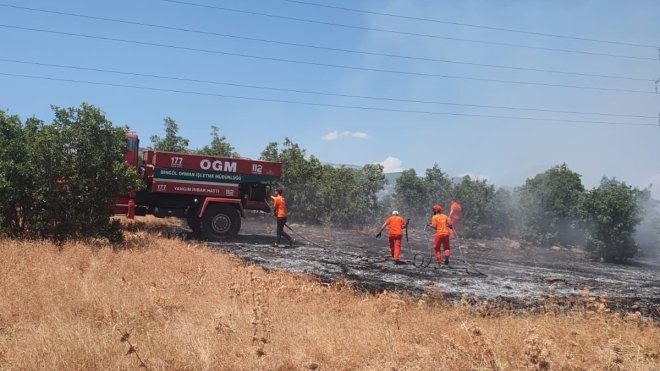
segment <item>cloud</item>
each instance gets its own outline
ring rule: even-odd
[[[395,157],[389,156],[384,160],[379,163],[379,164],[383,166],[384,170],[383,169],[384,173],[388,173],[399,172],[403,171],[402,165],[402,161]]]
[[[333,131],[324,135],[321,139],[323,140],[330,141],[339,139],[339,137],[350,137],[360,139],[369,139],[370,137],[367,132],[354,131],[356,132],[348,131],[343,131],[341,132],[337,131]]]
[[[354,132],[350,133],[350,136],[355,138],[364,139],[368,139],[371,137],[365,132]]]
[[[339,134],[338,131],[332,131],[323,136],[321,139],[327,141],[337,140],[339,138]]]

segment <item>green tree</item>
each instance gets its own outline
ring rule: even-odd
[[[415,223],[424,224],[431,216],[431,209],[434,204],[440,204],[447,208],[455,192],[455,187],[450,176],[441,170],[436,163],[433,167],[426,169],[423,177],[419,177],[416,172],[412,169],[404,171],[397,179],[394,188],[393,207],[401,210],[407,216],[416,221]]]
[[[110,221],[111,212],[110,207],[114,202],[116,195],[137,189],[140,184],[135,171],[123,161],[126,148],[126,129],[114,127],[99,109],[84,102],[80,107],[65,109],[54,107],[55,119],[49,126],[35,119],[28,120],[22,127],[14,120],[8,125],[2,126],[12,128],[14,136],[3,135],[3,139],[12,142],[16,149],[24,149],[22,163],[14,163],[14,169],[20,175],[2,183],[15,195],[9,208],[16,210],[11,223],[4,217],[11,212],[3,210],[3,230],[9,234],[50,238],[61,241],[68,238],[104,237],[114,241],[122,238],[117,224]]]
[[[270,142],[266,147],[261,153],[260,160],[267,161],[278,161],[280,160],[278,143],[276,142]]]
[[[485,179],[473,179],[469,176],[464,176],[461,182],[455,186],[455,190],[456,194],[460,195],[460,202],[463,210],[459,228],[457,229],[464,237],[477,238],[491,237],[495,231],[493,223],[494,202],[496,193],[494,185],[489,185]]]
[[[157,135],[154,135],[150,137],[153,149],[161,151],[174,152],[180,152],[184,153],[188,151],[189,140],[178,135],[179,128],[175,120],[170,117],[164,118],[165,134],[164,139]]]
[[[18,116],[8,115],[0,110],[0,200],[0,230],[11,236],[18,236],[25,232],[26,226],[25,220],[35,211],[30,191],[34,187],[35,181],[31,166],[26,155],[27,151],[27,144],[32,138],[33,129],[39,125],[38,120],[30,119],[27,125],[23,126]]]
[[[345,225],[361,225],[373,222],[379,211],[378,193],[382,190],[385,184],[385,179],[382,166],[370,164],[358,169],[343,167],[336,168],[329,165],[323,165],[322,181],[318,192],[318,196],[321,206],[322,221],[334,224]]]
[[[321,162],[315,157],[311,156],[307,159],[305,150],[286,137],[281,149],[277,142],[271,142],[262,153],[262,159],[270,161],[277,161],[282,162],[282,175],[278,184],[285,189],[285,195],[287,199],[287,208],[290,216],[303,218],[313,222],[317,222],[321,220],[320,206],[318,198],[318,191],[321,185],[323,169]]]
[[[403,171],[396,181],[395,186],[395,207],[404,215],[416,220],[425,220],[430,218],[430,211],[423,209],[429,199],[428,192],[428,185],[422,178],[418,177],[415,169],[411,169]]]
[[[336,168],[330,165],[322,165],[321,182],[319,182],[316,195],[316,202],[319,207],[319,213],[320,221],[325,223],[345,225],[349,224],[351,219],[355,217],[354,213],[356,209],[351,205],[353,189],[357,180],[357,171],[346,167]]]
[[[434,204],[439,204],[447,208],[455,192],[455,188],[451,178],[448,174],[442,171],[436,163],[433,167],[426,169],[424,177],[419,177],[416,172],[412,169],[404,171],[397,179],[394,189],[394,207],[399,209],[407,216],[416,221],[415,223],[424,224],[431,216],[431,209]]]
[[[381,202],[379,200],[379,194],[384,188],[387,183],[384,172],[384,167],[379,164],[366,164],[360,171],[360,176],[357,183],[357,196],[361,200],[357,203],[364,218],[361,222],[366,223],[381,215],[380,213],[382,208]]]
[[[363,224],[369,222],[379,209],[378,194],[386,184],[382,166],[378,165],[367,165],[360,169],[355,169],[344,167],[335,168],[329,165],[324,165],[314,156],[307,156],[305,150],[286,137],[282,146],[275,142],[269,143],[262,153],[261,160],[282,162],[282,176],[278,185],[282,186],[285,190],[287,199],[287,206],[292,217],[302,219],[311,222],[344,225]]]
[[[636,227],[641,220],[643,211],[638,202],[641,191],[616,180],[603,177],[599,187],[587,192],[580,203],[580,211],[587,227],[586,232],[586,249],[607,262],[620,262],[632,258],[638,251],[638,247],[633,238]]]
[[[219,136],[219,128],[216,126],[211,126],[211,143],[203,147],[199,152],[203,154],[211,156],[232,157],[239,157],[239,153],[235,152],[235,148],[228,143],[225,136]]]
[[[450,176],[442,171],[436,163],[433,167],[426,170],[424,179],[428,193],[428,198],[424,205],[424,210],[430,210],[433,204],[439,204],[449,206],[451,200],[455,194],[454,185]]]
[[[522,237],[528,240],[544,244],[582,242],[582,233],[577,229],[578,215],[578,203],[584,191],[584,187],[581,182],[580,175],[570,170],[565,163],[554,167],[527,180],[524,185],[516,189],[516,197],[518,201]]]

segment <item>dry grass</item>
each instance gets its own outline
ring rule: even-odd
[[[341,281],[328,286],[306,276],[266,271],[205,247],[157,235],[166,228],[155,222],[131,226],[126,249],[115,250],[100,243],[68,243],[61,250],[49,243],[0,240],[1,261],[0,266],[0,369],[138,369],[141,358],[148,369],[279,369],[371,369],[442,369],[479,370],[483,369],[660,370],[660,329],[657,324],[643,322],[636,316],[623,317],[603,311],[598,314],[598,298],[589,305],[596,310],[521,315],[489,312],[488,303],[451,306],[429,295],[420,299],[387,292],[376,296],[356,292]]]

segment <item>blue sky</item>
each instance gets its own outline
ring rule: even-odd
[[[411,168],[422,171],[435,163],[452,175],[471,174],[486,177],[496,185],[520,185],[526,178],[564,161],[582,176],[586,186],[596,186],[602,175],[613,176],[640,187],[654,183],[654,195],[660,198],[660,126],[601,125],[349,109],[324,106],[310,106],[11,77],[0,75],[0,107],[20,116],[52,119],[50,105],[76,106],[85,101],[101,107],[115,124],[129,125],[147,145],[150,135],[163,133],[162,119],[169,115],[179,123],[181,135],[190,139],[192,147],[200,148],[209,142],[210,125],[216,125],[243,157],[257,157],[267,143],[288,137],[324,161],[349,164],[384,163],[388,171]],[[466,42],[330,26],[178,4],[160,0],[74,1],[4,0],[0,3],[248,37],[386,54],[638,78],[648,81],[590,77],[482,67],[304,48],[35,12],[0,6],[0,24],[276,58],[435,75],[456,75],[476,78],[525,81],[653,92],[660,70],[657,48],[591,42],[482,29],[317,7],[278,0],[186,0],[200,4],[350,25],[448,37],[640,57],[645,59],[619,58]],[[456,103],[647,116],[652,118],[582,115],[463,107],[315,95],[65,69],[0,61],[0,72],[256,98],[400,110],[614,122],[658,124],[660,95],[500,83],[316,66],[100,40],[0,27],[1,58],[203,80],[340,94]],[[530,31],[653,45],[660,43],[660,2],[651,0],[630,2],[599,0],[533,1],[439,1],[313,0],[321,3],[379,12]]]

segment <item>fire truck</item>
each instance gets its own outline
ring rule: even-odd
[[[241,220],[247,210],[271,211],[267,199],[269,195],[268,184],[278,180],[281,175],[281,163],[237,158],[230,158],[149,150],[144,151],[141,162],[139,155],[139,139],[137,133],[127,133],[128,147],[124,160],[135,168],[145,185],[143,190],[119,196],[113,210],[116,215],[125,215],[129,218],[150,214],[159,217],[177,217],[185,219],[194,233],[213,241],[237,234],[241,226]]]

